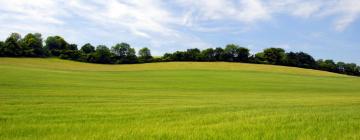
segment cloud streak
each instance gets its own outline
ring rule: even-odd
[[[337,31],[343,31],[359,18],[360,10],[360,1],[356,0],[268,0],[199,0],[195,1],[191,0],[176,0],[172,1],[156,0],[135,0],[131,1],[123,0],[107,0],[101,1],[89,0],[13,0],[0,0],[0,26],[2,30],[0,34],[3,37],[14,31],[22,33],[33,32],[37,31],[49,35],[60,34],[75,42],[82,40],[89,41],[95,38],[104,38],[110,42],[119,41],[129,41],[141,45],[152,45],[149,47],[161,47],[164,51],[168,51],[193,47],[215,47],[196,33],[217,32],[221,32],[242,29],[245,31],[251,31],[252,26],[266,23],[270,20],[278,20],[276,15],[286,15],[303,18],[307,20],[314,18],[329,18],[333,19],[333,28]]]

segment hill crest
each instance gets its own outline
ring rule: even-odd
[[[159,70],[218,70],[241,71],[266,72],[274,73],[293,74],[299,75],[320,76],[325,76],[348,77],[345,75],[334,73],[316,70],[291,67],[271,65],[257,64],[240,63],[222,62],[162,62],[156,63],[134,64],[111,65],[107,64],[99,64],[85,63],[73,61],[54,58],[0,58],[0,65],[5,66],[22,67],[59,70],[82,71],[136,71]]]

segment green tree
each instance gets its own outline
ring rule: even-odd
[[[316,66],[316,62],[314,58],[310,55],[306,53],[302,52],[298,52],[297,54],[298,60],[299,61],[297,66],[299,67],[306,68],[315,68]]]
[[[77,60],[81,60],[79,59],[83,56],[82,55],[81,51],[77,50],[63,50],[59,57],[62,59]]]
[[[249,56],[250,54],[249,49],[242,47],[238,47],[236,51],[236,60],[242,62],[249,62]]]
[[[5,43],[2,41],[0,41],[0,57],[2,56],[6,56],[4,54]]]
[[[3,51],[4,56],[22,56],[23,54],[23,49],[20,44],[21,36],[20,34],[16,33],[12,33],[6,40],[4,44]]]
[[[286,54],[285,64],[289,66],[297,66],[299,60],[298,59],[297,53],[291,52],[287,53]]]
[[[285,53],[284,49],[280,48],[268,48],[264,50],[264,57],[267,62],[267,63],[271,64],[275,64],[278,65],[283,63],[285,57]]]
[[[215,52],[213,48],[209,48],[207,49],[206,49],[202,51],[201,52],[201,60],[204,61],[215,61],[216,60],[215,56]]]
[[[43,46],[43,42],[42,37],[40,33],[33,33],[35,34],[29,33],[21,40],[22,47],[24,50],[24,55],[27,56],[43,57],[45,54],[45,52]]]
[[[265,57],[264,56],[264,52],[258,52],[260,53],[256,53],[254,57],[254,61],[253,59],[254,63],[263,64],[267,63]]]
[[[109,48],[104,45],[99,45],[98,47],[97,45],[96,51],[90,56],[88,57],[90,57],[89,61],[94,63],[98,63],[107,64],[113,63],[112,58],[112,54],[109,49]]]
[[[187,49],[187,51],[185,53],[184,60],[187,61],[198,61],[200,57],[200,50],[197,48],[193,48],[191,49]]]
[[[332,60],[325,60],[325,61],[321,59],[316,62],[317,64],[318,69],[327,71],[336,72],[337,72],[337,67],[334,61]]]
[[[300,67],[305,68],[315,68],[316,66],[316,62],[312,56],[308,54],[303,52],[298,52],[296,53],[292,52],[288,52],[290,53],[286,53],[285,57],[286,56],[284,61],[285,65],[292,66]]]
[[[143,47],[145,48],[140,49],[138,53],[139,55],[139,60],[142,62],[151,62],[153,58],[151,54],[150,48],[149,50],[147,47]]]
[[[336,72],[342,73],[346,73],[346,63],[342,62],[337,62],[336,65]]]
[[[173,53],[172,56],[172,60],[175,61],[186,61],[186,52],[181,51],[177,51]]]
[[[129,44],[125,43],[119,43],[117,44],[111,48],[111,52],[115,54],[117,57],[122,58],[126,57],[126,53],[127,54],[131,52],[131,48]]]
[[[354,63],[347,63],[344,65],[345,71],[345,73],[349,75],[357,75],[359,71],[358,70],[358,66]]]
[[[216,61],[224,61],[224,49],[220,47],[216,47],[218,48],[215,48],[214,52],[214,56]]]
[[[137,59],[135,49],[131,48],[129,44],[125,43],[119,43],[121,44],[116,44],[116,45],[112,47],[111,51],[114,55],[115,53],[115,58],[117,61],[117,63],[127,63],[125,64],[132,63],[136,63],[137,61]]]
[[[46,45],[45,47],[50,51],[52,55],[57,56],[59,56],[61,53],[61,51],[69,49],[68,48],[68,44],[62,37],[58,36],[49,36],[46,40],[46,42],[45,40]]]
[[[67,49],[70,50],[78,50],[77,45],[78,44],[69,44]]]
[[[89,43],[88,43],[84,45],[83,45],[80,50],[81,51],[86,54],[89,54],[95,52],[95,47],[93,46]]]
[[[173,58],[173,54],[169,53],[165,53],[161,59],[163,59],[161,60],[167,62],[170,61],[174,61]]]
[[[360,76],[360,66],[357,66],[355,71],[355,75]]]
[[[226,46],[224,50],[224,57],[225,61],[229,61],[231,62],[236,61],[237,57],[237,53],[238,55],[237,51],[239,47],[238,45],[233,44],[230,44],[226,45]]]

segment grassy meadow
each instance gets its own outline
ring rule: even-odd
[[[31,58],[0,58],[0,140],[30,139],[73,140],[83,139],[87,140],[98,139],[235,139],[360,139],[360,78],[320,71],[279,66],[218,62],[180,62],[158,63],[126,65],[111,65],[91,64],[57,59]]]

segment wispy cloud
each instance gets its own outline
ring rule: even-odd
[[[343,31],[355,21],[359,17],[360,11],[360,0],[271,0],[267,2],[268,9],[271,9],[267,12],[271,12],[273,14],[283,14],[289,13],[294,16],[306,18],[315,17],[315,18],[328,17],[332,17],[333,21],[334,29],[338,31]]]
[[[175,2],[181,6],[189,12],[185,12],[184,20],[186,25],[190,25],[197,24],[197,22],[218,21],[225,20],[232,21],[236,21],[249,24],[269,19],[271,16],[261,1],[257,0],[242,0],[238,1],[220,0],[214,0],[210,1],[204,0],[199,0],[195,1],[191,0],[178,0]]]
[[[335,21],[334,24],[336,30],[341,31],[345,30],[348,26],[352,24],[360,15],[360,1],[358,0],[342,0],[337,2],[336,2],[330,6],[326,10],[325,9],[323,14],[326,16],[337,16]]]
[[[46,35],[61,34],[73,41],[78,42],[81,40],[92,40],[95,38],[100,38],[111,41],[125,41],[129,40],[140,44],[157,45],[165,50],[172,50],[172,47],[182,48],[214,46],[200,36],[194,33],[219,32],[239,32],[239,30],[250,31],[254,25],[266,23],[270,20],[279,20],[276,15],[281,14],[298,17],[302,17],[306,20],[312,20],[312,18],[322,18],[324,17],[333,19],[333,26],[336,31],[344,31],[357,19],[360,13],[360,0],[210,0],[176,0],[172,1],[158,0],[105,0],[103,1],[91,0],[5,0],[0,0],[0,25],[1,29],[0,34],[3,37],[14,31],[22,33],[33,32],[40,32]]]

